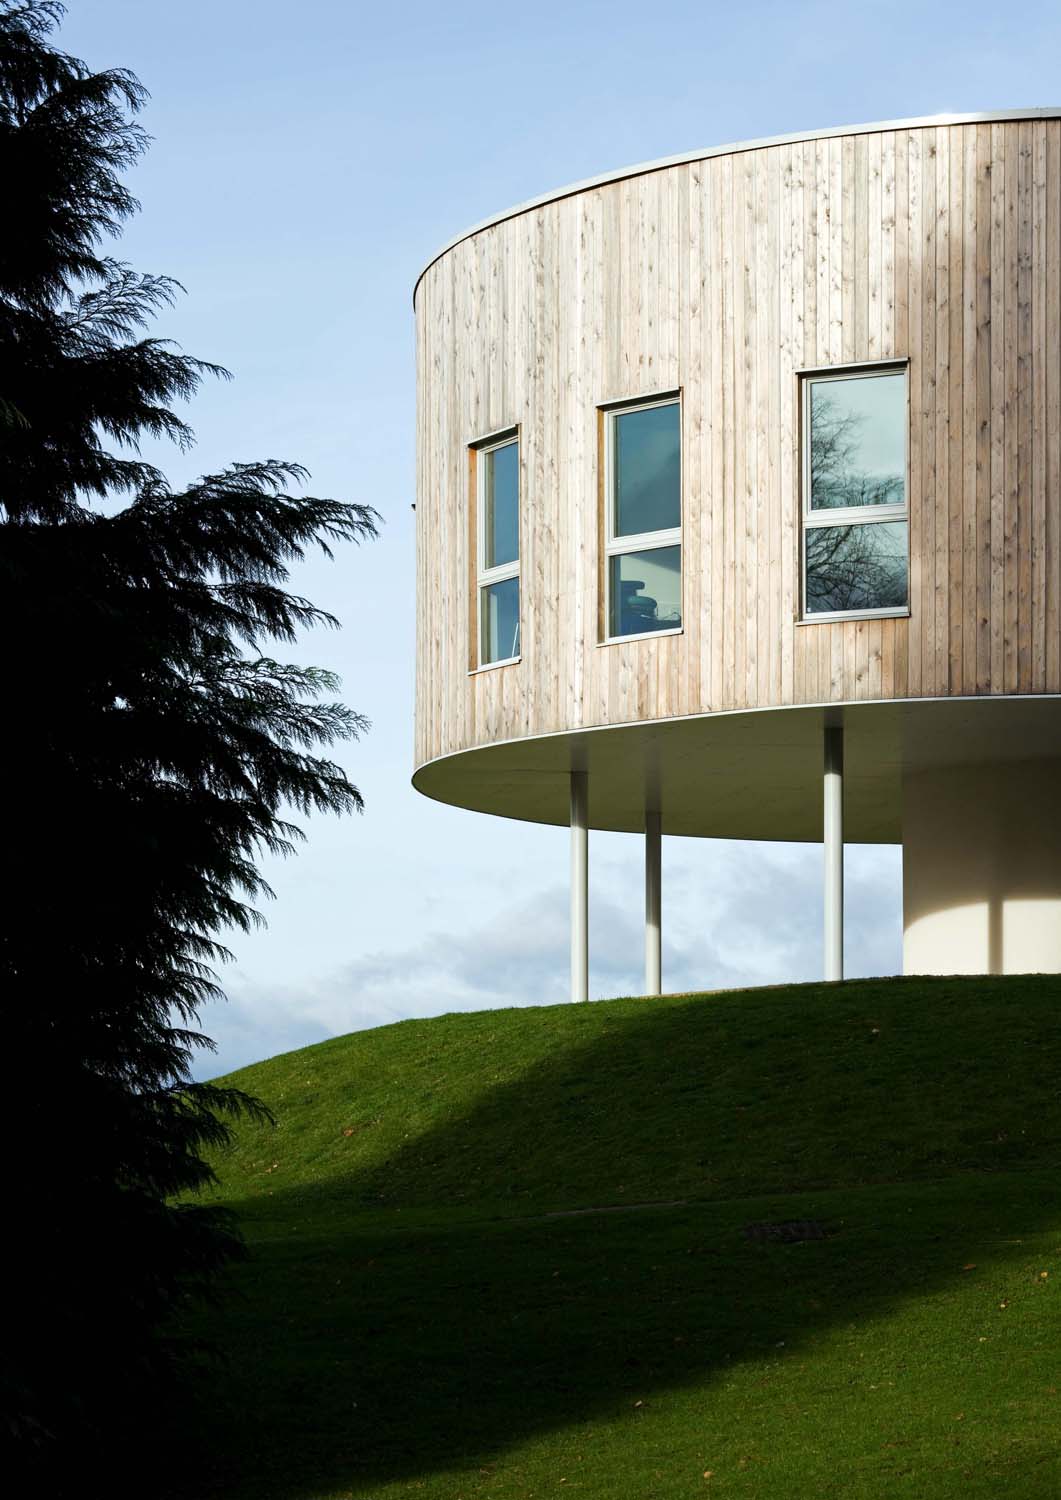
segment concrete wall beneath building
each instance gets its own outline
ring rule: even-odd
[[[1061,760],[1039,760],[932,769],[903,777],[904,972],[909,974],[1061,972]]]

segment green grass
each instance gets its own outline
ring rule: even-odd
[[[276,1110],[277,1129],[246,1128],[218,1163],[222,1200],[238,1209],[253,1256],[231,1273],[222,1304],[196,1323],[227,1359],[201,1376],[194,1435],[173,1478],[173,1496],[269,1500],[615,1497],[969,1497],[1045,1500],[1061,1493],[1061,1201],[1061,980],[1032,978],[860,982],[451,1016],[348,1036],[249,1068],[235,1078]],[[751,1243],[741,1231],[748,1223],[814,1217],[827,1223],[827,1239],[792,1245]]]

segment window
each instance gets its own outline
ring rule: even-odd
[[[514,660],[520,655],[519,509],[519,438],[510,435],[476,449],[477,510],[477,608],[478,666],[486,666]]]
[[[681,630],[681,447],[680,400],[670,398],[607,411],[604,415],[606,516],[605,539],[605,634],[607,639]]]
[[[908,520],[906,487],[907,387],[905,366],[899,369],[874,369],[803,377],[804,513],[803,615],[806,620],[855,614],[905,614],[908,606]]]

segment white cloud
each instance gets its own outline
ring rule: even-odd
[[[463,930],[436,930],[409,942],[386,945],[297,983],[271,983],[237,969],[225,977],[229,1001],[204,1013],[204,1028],[220,1044],[217,1057],[203,1058],[198,1071],[204,1077],[329,1036],[418,1016],[500,1007],[563,1002],[568,986],[568,892],[559,882],[518,897],[515,872],[507,872],[513,892],[497,911],[470,919]],[[664,884],[664,986],[671,992],[815,979],[821,972],[821,850],[815,847],[666,840]],[[601,837],[591,893],[591,992],[596,998],[641,992],[641,849],[637,840]],[[897,972],[901,962],[897,851],[854,847],[847,854],[847,955],[850,975]]]

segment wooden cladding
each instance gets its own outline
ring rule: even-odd
[[[900,698],[1061,692],[1061,120],[925,126],[772,145],[648,172],[547,203],[470,235],[431,264],[417,291],[417,762],[493,741],[615,723],[742,708]],[[800,623],[800,370],[909,358],[910,618]],[[683,633],[600,645],[603,582],[599,405],[681,388],[683,395]],[[469,509],[469,445],[479,434],[520,425],[522,496],[522,660],[469,676],[475,564]]]

